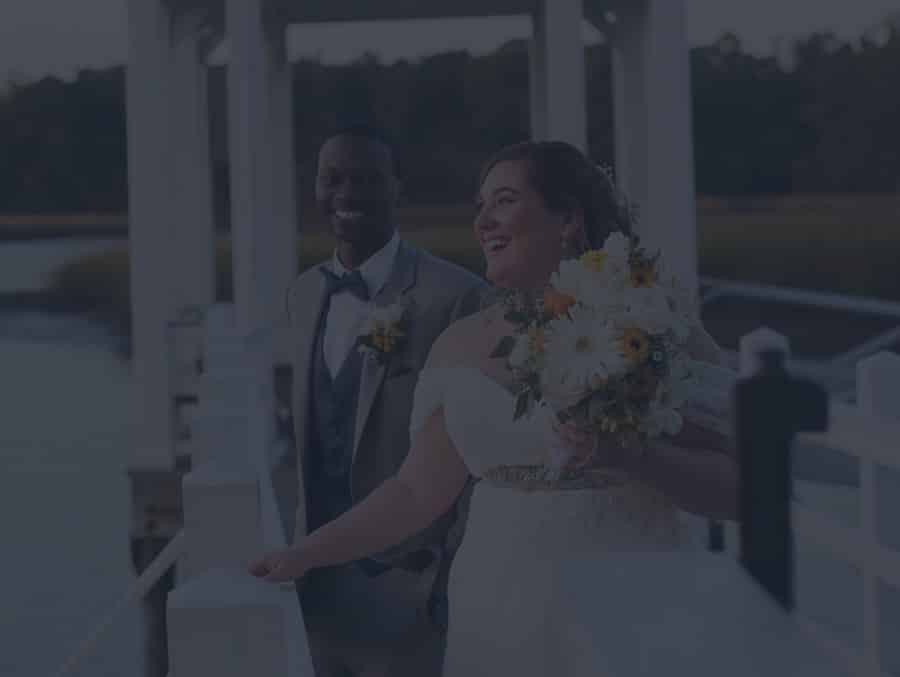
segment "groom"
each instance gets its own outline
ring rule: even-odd
[[[302,273],[291,285],[286,296],[289,321],[298,338],[294,360],[293,417],[298,456],[299,496],[294,535],[295,542],[354,505],[398,470],[410,448],[408,427],[416,382],[433,342],[452,321],[476,311],[484,284],[479,278],[400,239],[392,216],[399,191],[390,144],[376,128],[356,126],[339,129],[324,142],[319,153],[315,191],[317,204],[330,225],[336,244],[333,259]],[[462,521],[454,510],[408,543],[370,559],[310,573],[298,587],[317,677],[439,677],[443,655],[446,574]],[[372,331],[373,308],[387,320],[384,332]]]

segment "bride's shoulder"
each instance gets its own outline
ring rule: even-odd
[[[492,326],[497,311],[492,307],[486,307],[472,314],[459,319],[448,326],[438,337],[432,346],[425,368],[471,367],[477,365],[479,360],[492,349],[490,342],[493,335]]]

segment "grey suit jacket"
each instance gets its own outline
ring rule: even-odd
[[[362,370],[351,465],[351,493],[355,504],[397,472],[410,448],[409,424],[416,382],[434,341],[454,321],[478,310],[487,283],[464,269],[416,248],[402,240],[394,267],[383,289],[373,300],[376,307],[400,303],[407,307],[404,319],[405,340],[384,366],[367,354]],[[292,413],[297,444],[298,498],[294,534],[295,541],[307,533],[305,482],[307,428],[309,424],[311,370],[317,321],[324,302],[325,287],[322,273],[314,266],[296,278],[287,292],[287,312],[296,347],[293,363]],[[386,564],[414,550],[431,547],[438,554],[446,548],[449,529],[459,537],[458,511],[454,509],[426,530],[406,542],[374,557]]]

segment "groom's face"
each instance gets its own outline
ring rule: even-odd
[[[369,247],[387,241],[394,231],[393,210],[396,200],[397,186],[390,149],[378,140],[358,136],[340,135],[327,140],[320,150],[316,183],[316,198],[319,209],[327,219],[337,239],[352,246]]]

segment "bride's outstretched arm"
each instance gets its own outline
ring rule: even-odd
[[[323,526],[290,548],[267,554],[250,566],[250,574],[273,581],[284,581],[300,578],[310,569],[342,564],[373,555],[398,544],[423,530],[448,511],[464,490],[469,477],[467,468],[446,433],[442,409],[438,409],[415,435],[409,455],[395,477],[386,481],[361,502],[335,520]]]

